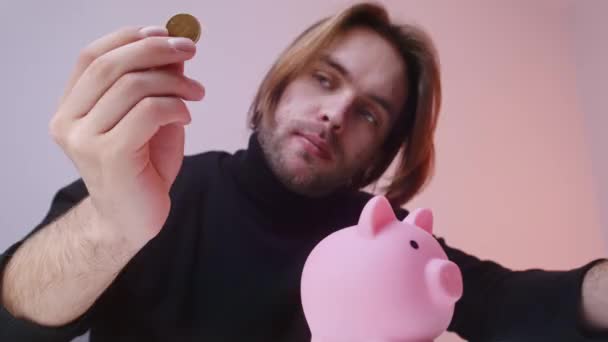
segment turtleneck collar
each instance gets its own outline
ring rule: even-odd
[[[304,222],[311,223],[329,213],[342,203],[342,199],[346,196],[347,191],[338,191],[330,195],[322,197],[310,197],[296,193],[290,190],[279,180],[270,167],[259,141],[257,131],[249,137],[248,149],[237,151],[231,169],[239,188],[252,200],[257,208],[267,214],[271,215],[279,221],[284,220],[293,222],[297,220]]]

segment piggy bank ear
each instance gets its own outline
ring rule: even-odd
[[[365,206],[360,217],[357,228],[364,236],[371,237],[375,236],[380,230],[383,227],[389,223],[396,220],[395,214],[388,200],[383,196],[376,196],[371,199],[368,202]]]
[[[430,234],[432,234],[433,228],[433,215],[431,210],[427,208],[418,208],[409,214],[403,221],[417,226],[425,230]]]

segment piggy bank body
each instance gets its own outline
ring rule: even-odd
[[[376,196],[367,203],[357,225],[339,230],[324,239],[312,250],[305,263],[301,281],[301,298],[306,320],[311,331],[313,342],[412,342],[431,341],[446,330],[452,318],[455,303],[462,295],[463,287],[461,273],[457,265],[450,261],[432,233],[432,212],[427,209],[419,209],[412,212],[402,222],[397,219],[387,199],[382,196]]]

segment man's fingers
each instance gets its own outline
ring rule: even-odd
[[[173,73],[180,75],[183,75],[184,73],[184,62],[179,62],[181,63],[176,63],[168,65],[164,67],[160,67],[159,70],[166,70]]]
[[[92,62],[75,84],[71,94],[65,101],[60,112],[61,118],[70,121],[77,119],[87,114],[99,99],[120,77],[129,72],[163,66],[170,64],[183,62],[192,58],[196,52],[196,47],[190,39],[184,38],[150,37],[117,48],[103,55]]]
[[[156,96],[173,96],[192,101],[201,100],[204,95],[204,87],[197,82],[181,75],[163,70],[152,70],[129,73],[123,76],[103,95],[88,114],[81,119],[83,129],[92,134],[103,134],[116,125],[138,102],[147,97]]]
[[[179,172],[184,154],[185,134],[185,127],[181,124],[169,124],[160,127],[158,131],[150,141],[150,160],[152,164],[157,166],[157,171],[166,184],[168,189]]]
[[[138,150],[152,139],[161,127],[170,124],[178,124],[185,125],[190,123],[191,117],[188,109],[183,100],[175,97],[147,97],[141,101],[112,129],[106,133],[104,138],[113,140],[113,144],[119,145],[121,150],[125,150],[133,152]]]
[[[76,64],[71,74],[60,102],[61,104],[69,94],[77,81],[92,62],[104,54],[121,46],[131,43],[149,36],[168,36],[167,28],[159,26],[149,26],[144,28],[136,27],[125,27],[104,36],[94,41],[81,51]]]

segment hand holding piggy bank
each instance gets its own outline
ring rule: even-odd
[[[446,330],[452,318],[455,303],[461,298],[463,289],[461,273],[457,265],[450,261],[432,234],[433,217],[429,209],[418,209],[411,213],[401,222],[397,219],[387,199],[382,196],[375,196],[369,201],[364,208],[357,225],[342,229],[323,239],[310,253],[304,267],[301,282],[301,295],[304,312],[312,335],[312,342],[414,342],[431,341]]]

